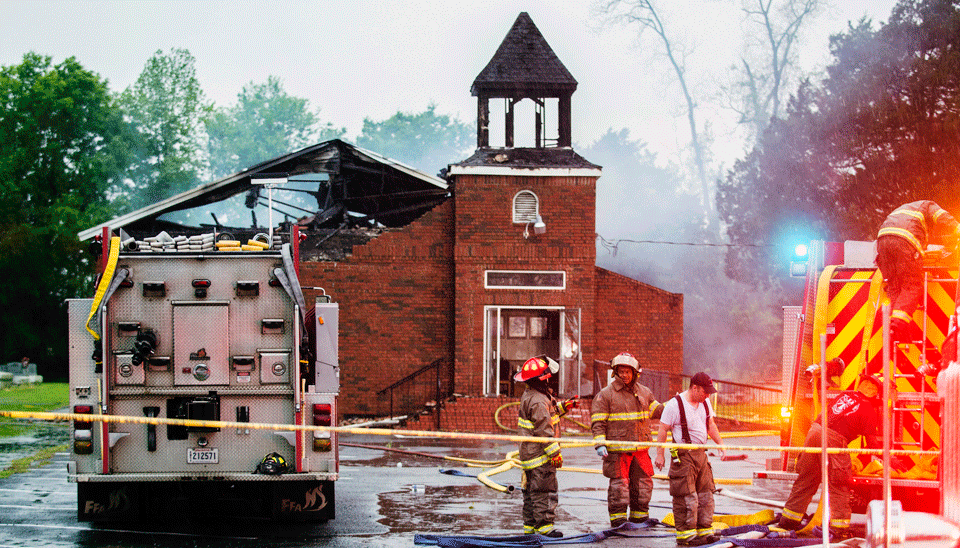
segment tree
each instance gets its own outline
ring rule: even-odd
[[[691,136],[690,146],[694,154],[694,163],[698,180],[700,185],[702,207],[707,218],[713,220],[710,184],[707,168],[710,161],[709,146],[704,142],[698,125],[696,113],[697,101],[687,82],[685,60],[686,55],[682,50],[678,50],[652,0],[598,0],[597,9],[609,19],[639,26],[641,34],[644,30],[654,32],[664,47],[663,52],[670,64],[680,86],[686,107],[686,114]]]
[[[239,92],[236,105],[215,110],[206,122],[211,175],[215,178],[223,177],[285,153],[294,151],[313,143],[343,136],[346,132],[345,128],[334,128],[331,123],[321,126],[318,115],[310,111],[308,100],[288,95],[283,89],[279,78],[272,76],[263,84],[249,83]]]
[[[149,59],[136,82],[121,94],[120,102],[124,109],[126,119],[136,128],[137,136],[136,159],[130,171],[128,184],[124,191],[130,199],[131,207],[142,207],[189,189],[195,185],[203,168],[203,120],[211,108],[205,101],[195,70],[195,60],[187,50],[174,48],[166,55],[160,49]]]
[[[796,53],[794,46],[805,20],[814,15],[822,5],[822,0],[783,0],[777,4],[772,0],[744,0],[743,11],[748,20],[757,24],[761,32],[747,34],[752,43],[748,43],[739,64],[732,67],[739,78],[726,92],[731,108],[739,114],[739,122],[749,128],[752,142],[759,138],[771,118],[781,115],[781,105],[795,65]]]
[[[20,65],[0,67],[0,246],[0,279],[4,279],[4,291],[0,292],[0,355],[6,360],[18,360],[26,354],[53,376],[65,375],[67,319],[65,299],[88,293],[93,268],[82,251],[76,233],[108,217],[111,213],[104,194],[107,186],[117,181],[125,161],[123,148],[114,145],[124,129],[119,110],[112,102],[105,80],[84,69],[73,57],[53,66],[51,58],[28,52]]]
[[[357,145],[382,154],[428,173],[436,173],[458,158],[464,157],[475,143],[475,129],[473,125],[464,123],[447,115],[436,115],[436,105],[431,103],[422,113],[408,113],[398,112],[386,120],[377,122],[365,117],[361,134],[357,140]]]
[[[844,34],[831,37],[832,64],[827,68],[827,78],[818,84],[802,84],[783,119],[774,120],[750,155],[739,161],[718,189],[717,199],[722,218],[728,223],[731,242],[755,247],[740,247],[727,255],[727,271],[733,276],[776,278],[779,257],[769,252],[793,226],[793,232],[830,240],[872,240],[883,217],[901,203],[930,198],[955,213],[960,205],[955,189],[960,176],[960,143],[957,138],[960,121],[960,8],[955,0],[900,0],[888,22],[875,31],[869,21],[861,21]]]

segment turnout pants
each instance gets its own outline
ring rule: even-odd
[[[548,463],[523,472],[525,481],[522,489],[523,497],[523,508],[522,513],[524,525],[524,534],[545,534],[553,530],[556,516],[555,512],[558,502],[558,484],[556,474],[556,469]]]
[[[908,334],[906,330],[922,298],[924,277],[923,272],[923,260],[921,254],[906,240],[897,236],[885,235],[879,237],[877,244],[878,253],[876,261],[881,273],[887,281],[886,291],[891,303],[891,318],[901,324],[896,329],[903,332],[898,339],[903,340]]]
[[[627,521],[638,523],[645,521],[649,516],[649,503],[651,499],[653,486],[653,468],[647,449],[630,452],[612,452],[603,459],[603,474],[610,479],[608,490],[608,508],[611,526],[616,527]]]
[[[679,462],[672,460],[669,470],[669,492],[673,499],[673,510],[678,544],[686,544],[697,537],[704,537],[713,534],[714,499],[712,494],[715,490],[712,469],[704,449],[684,450],[678,450]]]
[[[792,487],[790,495],[785,504],[782,515],[790,520],[801,521],[812,497],[817,491],[822,481],[821,468],[821,455],[817,453],[800,453],[796,463],[796,471],[798,476]],[[828,454],[830,517],[830,527],[837,529],[849,528],[851,511],[850,500],[850,480],[852,473],[852,462],[849,454]],[[814,423],[809,430],[804,443],[804,447],[821,447],[822,428],[820,424]],[[827,447],[847,447],[848,443],[840,434],[828,428],[827,439]]]

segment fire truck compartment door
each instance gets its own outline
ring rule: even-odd
[[[186,300],[182,303],[173,302],[173,342],[175,384],[188,386],[225,385],[229,384],[229,309],[228,302],[206,302],[198,305]]]

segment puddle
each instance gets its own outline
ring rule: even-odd
[[[491,492],[490,488],[480,485],[452,486],[408,485],[406,490],[379,493],[380,516],[379,523],[390,528],[390,533],[411,533],[450,534],[454,531],[461,532],[467,531],[475,535],[501,535],[513,533],[522,528],[522,496],[518,490],[513,493]]]

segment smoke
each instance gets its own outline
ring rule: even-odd
[[[690,192],[678,166],[662,162],[640,141],[631,139],[627,130],[609,131],[598,140],[582,150],[582,156],[604,168],[597,187],[597,265],[664,290],[684,294],[684,372],[689,373],[704,370],[722,380],[752,380],[775,375],[780,366],[782,290],[779,286],[766,290],[732,280],[724,273],[726,246],[722,235],[709,232],[711,223],[698,195]]]

